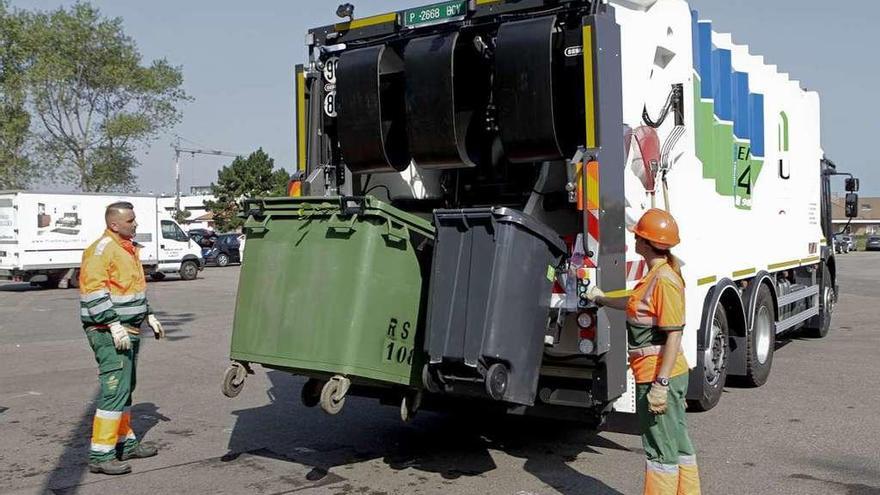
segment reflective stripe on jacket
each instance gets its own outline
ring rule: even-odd
[[[131,241],[123,239],[111,231],[107,229],[103,236],[87,248],[83,255],[79,278],[81,298],[80,302],[81,318],[84,327],[105,327],[116,321],[137,328],[151,311],[146,299],[146,281],[137,246]]]

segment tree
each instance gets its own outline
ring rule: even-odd
[[[126,191],[134,188],[134,171],[138,164],[133,153],[136,146],[150,141],[162,130],[181,120],[177,105],[190,99],[181,88],[183,79],[180,67],[172,67],[165,59],[153,61],[149,66],[141,65],[141,56],[134,41],[124,33],[121,18],[105,19],[97,9],[86,3],[78,3],[69,9],[61,8],[52,12],[32,14],[28,29],[28,41],[33,54],[33,63],[27,72],[34,117],[42,126],[38,147],[45,158],[60,167],[60,179],[85,191]]]
[[[25,41],[27,15],[9,11],[4,1],[0,0],[0,189],[22,189],[27,187],[39,171],[28,155],[31,142],[30,117],[26,107],[27,97],[25,78],[30,60]]]
[[[283,169],[274,170],[274,161],[260,148],[246,158],[236,157],[232,163],[218,171],[218,179],[217,184],[212,184],[212,193],[217,200],[205,202],[206,208],[213,213],[215,227],[220,231],[231,231],[237,229],[243,224],[243,220],[237,217],[241,209],[240,201],[244,198],[271,196],[282,196],[286,194],[290,175]]]
[[[173,214],[172,212],[172,217],[177,223],[182,224],[191,216],[191,211],[183,209],[185,210],[176,210]]]

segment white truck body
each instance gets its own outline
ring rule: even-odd
[[[146,272],[178,273],[185,261],[194,261],[200,268],[203,264],[199,247],[191,241],[173,220],[157,208],[157,198],[148,196],[55,193],[17,192],[0,192],[0,278],[28,282],[47,282],[52,279],[71,278],[80,265],[83,251],[105,231],[104,212],[109,204],[120,201],[133,203],[138,225],[135,241],[142,245],[140,256]]]

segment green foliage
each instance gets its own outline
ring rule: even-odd
[[[177,223],[182,224],[191,216],[191,211],[187,210],[176,210],[172,215],[172,217]]]
[[[212,184],[212,193],[217,200],[205,202],[207,209],[213,213],[215,226],[218,231],[222,232],[235,230],[242,226],[243,220],[237,217],[241,209],[240,201],[245,198],[286,195],[290,175],[283,169],[274,170],[274,161],[260,148],[246,158],[238,157],[228,166],[224,167],[219,171],[217,184]]]
[[[26,107],[27,96],[25,78],[29,63],[28,52],[25,41],[25,30],[27,17],[22,14],[10,12],[4,2],[0,0],[0,189],[22,189],[27,187],[38,172],[28,156],[32,136],[30,130],[31,119]]]
[[[139,144],[147,143],[180,120],[179,104],[190,99],[181,88],[183,80],[180,68],[171,66],[166,60],[157,60],[145,65],[134,41],[124,33],[121,19],[104,18],[98,10],[87,3],[78,3],[69,8],[62,8],[49,12],[11,12],[0,3],[0,17],[18,37],[15,50],[5,49],[0,55],[5,68],[8,58],[14,62],[10,67],[19,67],[15,78],[29,105],[30,116],[19,115],[14,129],[17,133],[35,123],[37,138],[35,149],[43,161],[52,165],[57,173],[53,176],[84,191],[127,191],[133,189],[136,178],[134,172],[138,164],[133,152]],[[4,126],[0,126],[0,161],[4,149],[10,148],[5,142]]]

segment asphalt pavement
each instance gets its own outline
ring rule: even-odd
[[[0,493],[106,494],[111,493],[150,494],[438,494],[511,495],[640,494],[645,460],[639,437],[624,431],[589,432],[572,425],[510,417],[491,417],[476,409],[452,414],[421,412],[411,424],[402,423],[397,409],[352,396],[338,417],[301,406],[299,396],[303,379],[257,367],[237,399],[221,396],[221,376],[226,369],[239,268],[207,268],[196,281],[167,280],[149,283],[149,300],[168,331],[167,342],[144,338],[133,410],[133,427],[141,438],[160,447],[158,457],[132,461],[134,473],[116,478],[87,472],[87,452],[97,389],[95,361],[79,325],[78,293],[73,290],[33,290],[21,284],[0,284]],[[697,447],[705,494],[819,494],[880,495],[880,394],[877,389],[880,305],[880,253],[852,253],[838,257],[841,293],[830,335],[818,341],[794,335],[779,342],[769,383],[758,389],[728,387],[719,406],[708,413],[689,413],[690,432]]]

